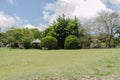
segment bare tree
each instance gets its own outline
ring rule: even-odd
[[[99,28],[101,31],[106,33],[107,34],[106,39],[106,47],[110,48],[111,46],[111,41],[113,36],[114,38],[114,34],[119,24],[118,25],[119,19],[119,17],[117,13],[109,11],[105,11],[101,12],[99,16],[96,18],[96,22],[98,23]]]

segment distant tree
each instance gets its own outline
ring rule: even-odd
[[[80,40],[81,48],[90,48],[90,45],[92,41],[92,36],[91,35],[86,33],[83,37],[80,37]]]
[[[1,42],[5,45],[6,45],[8,41],[7,38],[8,35],[4,32],[1,33],[0,42]]]
[[[0,42],[2,42],[2,33],[0,31]]]
[[[118,47],[120,47],[120,29],[118,29],[115,33],[115,45]]]
[[[23,35],[23,33],[21,29],[15,28],[17,29],[12,29],[7,31],[6,33],[8,42],[11,46],[12,47],[19,47],[19,44],[23,43],[22,42],[22,38],[21,38]]]
[[[0,32],[0,47],[4,47],[4,44],[2,40],[3,40],[3,33]]]
[[[0,47],[4,47],[4,45],[1,41],[0,43]]]
[[[120,37],[120,29],[118,29],[115,33],[116,36],[119,37]],[[120,27],[120,26],[119,25],[119,27]]]
[[[25,48],[30,48],[31,41],[34,39],[34,35],[30,29],[26,29],[14,28],[15,29],[8,30],[8,31],[4,33],[4,37],[6,38],[7,42],[6,43],[11,45],[11,47],[13,47],[20,48],[18,47],[23,46]]]
[[[106,39],[106,47],[110,48],[111,47],[111,43],[112,39],[114,36],[114,34],[117,28],[118,25],[119,27],[118,21],[119,23],[119,17],[117,13],[112,12],[108,12],[104,11],[103,13],[102,11],[99,17],[97,17],[96,21],[98,22],[98,26],[100,26],[102,32],[105,32],[107,34]]]
[[[21,37],[22,39],[22,43],[24,47],[24,48],[29,49],[27,48],[31,48],[31,43],[34,39],[34,35],[32,31],[29,29],[23,29],[23,36]]]

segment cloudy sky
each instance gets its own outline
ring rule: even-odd
[[[120,0],[0,0],[0,28],[4,28],[12,26],[23,27],[35,28],[36,27],[41,30],[45,29],[47,26],[48,25],[52,23],[58,16],[59,15],[64,14],[68,17],[74,18],[72,17],[77,16],[79,19],[84,18],[93,18],[99,15],[98,13],[105,10],[115,11],[120,13]]]

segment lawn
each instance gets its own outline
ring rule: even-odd
[[[37,50],[31,49],[27,50],[19,49],[12,49],[0,48],[0,80],[90,80],[90,78],[97,78],[94,80],[100,80],[98,79],[105,80],[110,80],[108,79],[116,80],[120,80],[120,48],[112,49],[89,49],[71,50]]]

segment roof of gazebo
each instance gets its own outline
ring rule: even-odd
[[[30,43],[35,44],[39,44],[41,41],[38,39],[35,40]]]

